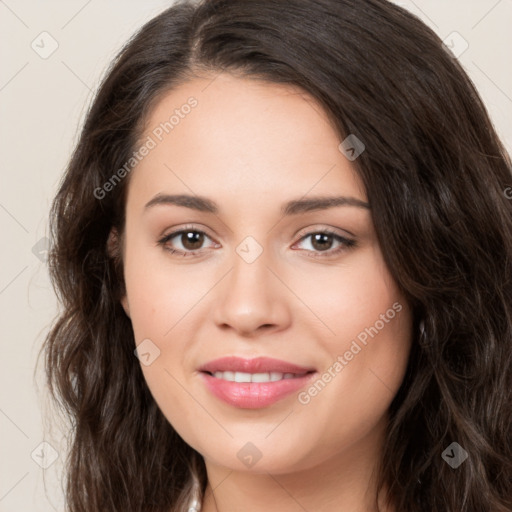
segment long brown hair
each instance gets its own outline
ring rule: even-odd
[[[182,511],[196,478],[203,493],[207,477],[202,457],[181,439],[152,399],[137,359],[132,327],[118,300],[124,292],[121,258],[109,258],[107,239],[112,226],[123,233],[128,175],[105,194],[96,193],[131,157],[148,114],[162,94],[203,72],[226,72],[300,87],[315,98],[331,118],[342,140],[351,133],[365,143],[365,150],[354,163],[366,189],[380,246],[390,271],[414,312],[413,345],[404,381],[391,405],[389,426],[380,471],[380,488],[386,485],[397,511],[512,512],[512,201],[506,193],[512,183],[511,164],[474,87],[459,64],[430,29],[404,9],[382,0],[210,0],[178,2],[144,25],[115,58],[97,93],[52,206],[50,222],[52,242],[49,258],[51,277],[63,307],[44,343],[47,379],[54,400],[72,422],[72,440],[69,452],[66,495],[70,512],[115,511]],[[455,441],[469,454],[456,470],[444,461],[441,453]]]

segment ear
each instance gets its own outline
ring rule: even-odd
[[[110,257],[114,260],[118,279],[121,280],[120,287],[123,291],[120,300],[122,306],[127,316],[130,317],[129,305],[123,279],[122,270],[122,253],[121,242],[118,231],[115,227],[112,227],[107,240],[107,250]]]

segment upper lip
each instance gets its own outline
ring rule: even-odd
[[[286,361],[265,357],[259,357],[248,359],[235,356],[227,356],[210,361],[199,368],[200,371],[213,373],[220,371],[226,371],[250,373],[263,373],[276,372],[283,373],[302,374],[313,371],[316,371],[315,368],[300,366]]]

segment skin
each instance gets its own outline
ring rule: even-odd
[[[319,105],[303,91],[285,85],[267,83],[224,73],[215,77],[195,78],[163,96],[149,115],[142,141],[192,95],[199,102],[131,172],[126,207],[126,224],[121,243],[127,294],[121,302],[132,323],[137,345],[148,338],[161,352],[150,365],[141,365],[147,384],[164,415],[186,442],[204,456],[209,480],[202,512],[279,510],[283,512],[349,510],[353,512],[376,510],[373,472],[382,451],[388,408],[402,381],[409,356],[411,337],[411,313],[387,269],[375,233],[370,209],[346,205],[284,217],[279,209],[283,202],[304,197],[342,195],[368,201],[353,164],[338,149],[341,140]],[[230,354],[250,358],[264,355],[316,368],[320,375],[348,350],[356,336],[374,324],[396,301],[403,307],[308,404],[299,403],[296,392],[270,406],[258,409],[241,409],[220,401],[206,389],[197,368],[210,360]],[[197,255],[174,255],[158,242],[163,236],[188,225],[207,234]],[[207,196],[220,206],[217,215],[174,205],[144,206],[158,193]],[[341,244],[333,238],[315,247],[312,235],[327,228],[357,241],[357,246],[332,254]],[[235,250],[247,236],[253,237],[264,251],[249,264]],[[260,461],[248,468],[236,455],[250,441],[261,453]],[[191,253],[195,247],[178,235],[166,246]]]

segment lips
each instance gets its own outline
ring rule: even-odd
[[[200,367],[198,371],[206,372],[212,374],[216,372],[223,372],[258,373],[269,373],[273,372],[278,373],[300,375],[311,372],[316,371],[315,367],[310,367],[300,366],[286,361],[265,357],[259,357],[251,359],[246,359],[234,356],[229,356],[213,360]]]
[[[200,368],[200,375],[207,389],[218,399],[234,407],[246,409],[258,409],[270,406],[306,386],[314,378],[317,373],[315,369],[311,367],[301,366],[288,362],[271,358],[261,357],[249,359],[231,356],[211,361]]]

